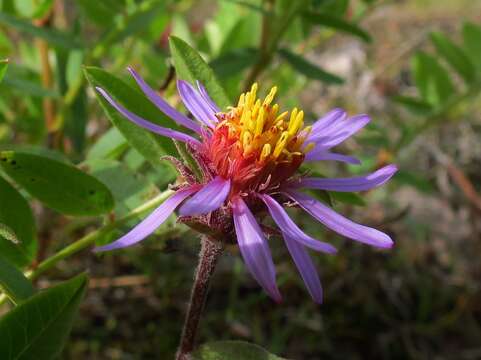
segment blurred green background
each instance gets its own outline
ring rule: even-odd
[[[315,165],[322,174],[338,177],[367,172],[393,161],[402,170],[386,187],[357,195],[331,194],[333,207],[346,216],[389,233],[397,245],[390,251],[380,251],[340,238],[300,215],[296,220],[307,232],[334,243],[340,250],[336,257],[314,255],[326,293],[323,306],[313,304],[282,242],[274,238],[271,243],[284,302],[275,306],[245,270],[236,247],[223,257],[213,280],[199,341],[237,339],[254,342],[279,355],[291,359],[481,359],[481,105],[481,1],[464,0],[312,0],[292,18],[271,15],[271,6],[288,6],[289,1],[57,0],[0,0],[0,59],[9,59],[8,70],[0,87],[0,149],[20,149],[74,163],[107,184],[117,201],[114,216],[119,217],[148,200],[177,178],[168,165],[147,161],[107,119],[83,73],[83,65],[98,66],[132,84],[124,68],[130,64],[173,104],[179,105],[168,43],[169,35],[177,35],[199,51],[210,64],[233,102],[252,79],[258,81],[263,94],[274,84],[279,87],[279,102],[283,108],[301,105],[311,122],[334,107],[344,107],[350,114],[367,113],[374,119],[368,128],[342,146],[340,151],[361,157],[363,164],[356,167],[327,163]],[[141,246],[99,257],[87,251],[66,260],[38,280],[37,285],[44,288],[88,268],[92,279],[64,354],[64,359],[171,359],[177,346],[199,247],[198,235],[172,220]],[[42,206],[37,200],[32,200],[38,233],[37,263],[100,225],[98,218],[68,218]],[[108,242],[138,222],[138,218],[101,240]],[[271,29],[272,44],[262,38],[265,26]]]

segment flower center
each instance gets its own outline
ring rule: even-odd
[[[305,152],[309,151],[314,144],[303,145],[312,127],[304,127],[304,112],[294,108],[290,113],[286,111],[279,114],[279,105],[273,102],[278,87],[273,87],[263,101],[257,98],[258,83],[254,83],[248,92],[242,94],[236,107],[230,107],[227,112],[216,114],[219,121],[209,142],[208,147],[209,157],[217,173],[225,178],[231,179],[234,186],[238,191],[259,190],[278,185],[293,174],[303,161]]]

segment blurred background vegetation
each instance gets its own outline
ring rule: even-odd
[[[83,66],[98,66],[132,84],[125,71],[127,64],[136,69],[173,104],[179,105],[168,43],[169,34],[181,37],[204,56],[233,101],[255,79],[264,91],[274,84],[279,86],[279,103],[286,108],[300,104],[312,121],[334,107],[343,107],[351,113],[368,113],[374,119],[367,129],[341,147],[342,152],[356,154],[364,161],[360,167],[326,163],[316,165],[323,174],[337,176],[365,173],[392,161],[402,169],[388,185],[373,192],[358,194],[330,194],[333,208],[360,222],[379,228],[392,236],[397,245],[390,251],[379,251],[341,239],[305,218],[296,219],[309,232],[332,242],[341,249],[336,257],[314,256],[325,288],[325,303],[319,307],[311,301],[281,241],[270,240],[284,302],[275,306],[247,273],[235,247],[223,258],[212,283],[200,340],[240,339],[253,342],[289,359],[481,359],[481,105],[481,1],[464,0],[312,0],[300,9],[288,1],[58,0],[4,0],[0,2],[0,59],[9,59],[8,70],[0,87],[0,149],[19,149],[75,164],[107,184],[117,201],[113,217],[123,216],[164,189],[177,176],[168,165],[151,160],[129,145],[123,134],[109,123],[83,73]],[[64,355],[64,359],[171,359],[176,349],[199,246],[197,235],[172,220],[141,246],[100,257],[85,251],[63,262],[36,281],[43,288],[88,268],[91,281]],[[31,199],[39,235],[34,265],[99,226],[98,217],[67,218]],[[139,220],[135,220],[101,238],[104,243],[115,238]]]

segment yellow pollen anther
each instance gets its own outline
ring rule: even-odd
[[[244,105],[245,99],[245,95],[243,92],[240,96],[237,107],[240,107]]]
[[[270,105],[270,104],[273,100],[277,91],[277,87],[275,85],[270,91],[268,95],[266,97],[263,103],[263,105]]]
[[[252,136],[250,132],[249,131],[245,131],[243,135],[243,145],[244,153],[246,150],[250,145],[252,141]]]
[[[250,92],[248,94],[248,99],[246,99],[246,106],[249,108],[251,108],[256,98],[257,88],[258,90],[258,84],[256,83],[254,83],[251,88]]]
[[[263,131],[264,126],[265,114],[265,108],[263,107],[261,107],[257,119],[255,129],[255,134],[256,136],[260,135]]]
[[[284,131],[277,142],[273,153],[273,157],[276,159],[278,158],[285,146],[289,136],[287,131]]]
[[[271,152],[271,148],[272,149],[270,144],[264,144],[264,145],[261,152],[260,159],[261,162],[265,161],[267,159]]]
[[[288,111],[285,111],[278,116],[277,117],[274,122],[275,123],[277,124],[279,121],[284,121],[285,117],[288,115]]]
[[[288,127],[289,135],[291,135],[292,136],[297,133],[300,128],[302,128],[303,124],[304,111],[301,111],[297,113],[294,119],[293,120],[292,114],[289,124],[289,129]]]

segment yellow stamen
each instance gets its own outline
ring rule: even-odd
[[[245,95],[243,92],[240,96],[237,107],[240,107],[244,105],[245,101]]]
[[[263,105],[260,110],[257,118],[255,130],[255,136],[261,136],[259,135],[263,132],[265,117],[265,109]]]
[[[293,118],[292,113],[291,115],[291,119],[290,119],[288,131],[289,131],[289,135],[292,136],[298,132],[303,125],[303,121],[304,113],[305,112],[301,111],[297,113],[294,119]]]
[[[277,142],[273,153],[273,157],[276,159],[278,158],[285,146],[289,135],[287,131],[284,131]]]
[[[249,131],[245,131],[243,135],[243,139],[242,140],[243,148],[246,149],[249,147],[252,141],[252,136],[250,132]]]
[[[264,105],[268,106],[273,100],[277,91],[277,87],[275,86],[274,86],[266,97],[263,103],[263,105]]]
[[[264,144],[264,145],[261,152],[260,159],[261,162],[265,161],[267,159],[271,152],[271,148],[272,149],[270,144]]]

